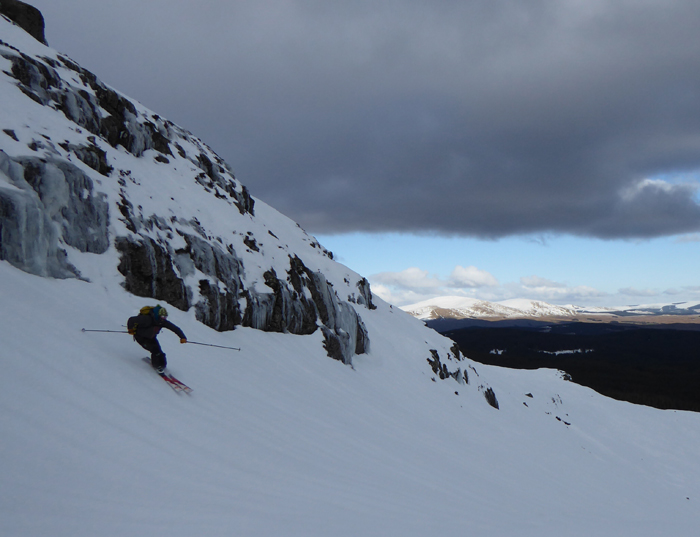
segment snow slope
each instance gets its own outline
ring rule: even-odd
[[[562,380],[555,370],[517,371],[476,365],[466,386],[451,380],[434,382],[415,334],[429,347],[442,344],[442,336],[422,327],[421,322],[384,304],[370,314],[371,353],[356,357],[354,369],[327,357],[313,335],[272,334],[246,328],[220,334],[195,321],[192,313],[174,312],[171,319],[185,330],[190,340],[243,348],[241,352],[179,344],[168,332],[161,336],[173,372],[195,389],[190,396],[175,393],[140,360],[144,353],[126,334],[81,333],[81,328],[119,328],[128,314],[144,302],[113,285],[30,276],[0,261],[0,293],[2,297],[0,401],[0,534],[25,536],[220,535],[350,536],[501,535],[694,535],[700,522],[700,416],[693,413],[657,410],[607,399],[585,388]],[[475,386],[486,376],[498,396],[500,411],[488,406]]]
[[[112,211],[105,224],[109,240],[99,253],[70,245],[79,226],[65,226],[61,204],[72,200],[60,189],[41,203],[57,210],[44,230],[18,246],[27,250],[57,241],[82,279],[43,277],[55,270],[65,277],[69,265],[46,266],[44,256],[25,256],[37,268],[32,275],[0,260],[0,536],[245,536],[606,535],[693,535],[700,523],[699,415],[683,412],[661,411],[614,401],[561,379],[557,371],[512,371],[479,365],[455,356],[452,343],[402,311],[376,299],[376,309],[366,308],[355,295],[360,276],[338,263],[296,225],[257,199],[254,215],[233,203],[245,198],[243,187],[230,176],[230,192],[191,179],[201,175],[192,154],[216,158],[202,143],[170,123],[161,125],[182,147],[165,162],[153,149],[115,147],[66,122],[66,112],[25,97],[8,75],[0,78],[0,148],[5,156],[0,181],[6,199],[31,193],[14,172],[22,159],[68,161],[95,184],[80,197],[104,195],[111,208],[127,195],[143,201],[127,219]],[[176,394],[143,363],[144,351],[125,333],[82,332],[83,328],[121,331],[127,318],[150,300],[126,292],[115,239],[132,231],[127,224],[138,225],[142,240],[173,241],[184,251],[181,232],[196,228],[234,248],[245,268],[242,280],[249,291],[270,292],[263,280],[271,267],[282,277],[293,255],[300,255],[311,271],[320,271],[349,307],[359,311],[371,345],[347,364],[327,357],[322,329],[305,336],[238,326],[232,331],[218,332],[199,322],[196,307],[170,308],[170,319],[184,330],[190,341],[242,348],[240,352],[191,344],[182,345],[167,331],[160,336],[172,372],[195,390],[191,395]],[[89,98],[91,89],[67,60],[0,18],[4,71],[18,52],[54,67],[59,77],[53,90],[75,84]],[[114,172],[103,174],[75,158],[77,146],[101,148]],[[226,286],[211,274],[195,269],[180,274],[195,287],[204,278],[219,290]],[[157,120],[151,112],[135,105],[134,121]],[[499,410],[485,402],[490,391],[496,395]]]

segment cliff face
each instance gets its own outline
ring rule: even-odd
[[[92,255],[105,256],[123,278],[123,286],[133,294],[162,301],[182,310],[194,309],[197,319],[218,331],[231,330],[240,324],[267,331],[309,334],[321,329],[328,355],[349,364],[354,354],[366,352],[370,342],[360,313],[374,307],[368,281],[333,261],[331,255],[294,223],[250,195],[225,162],[197,137],[102,83],[95,75],[43,44],[43,32],[34,40],[3,17],[0,46],[2,113],[0,131],[0,258],[27,272],[52,278],[89,277],[84,274]],[[3,14],[22,4],[1,0]]]

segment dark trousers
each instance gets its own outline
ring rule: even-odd
[[[147,338],[135,337],[136,342],[151,353],[151,363],[154,368],[162,367],[165,368],[167,364],[166,355],[162,350],[156,338]]]

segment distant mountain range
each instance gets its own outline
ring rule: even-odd
[[[514,319],[575,318],[585,315],[601,315],[613,317],[652,316],[668,315],[677,316],[687,316],[700,315],[700,304],[692,302],[685,302],[670,304],[636,305],[609,308],[595,307],[585,307],[573,305],[555,305],[540,301],[525,299],[514,299],[496,302],[491,302],[467,297],[453,296],[442,296],[401,307],[401,309],[424,321],[442,319],[471,319],[494,320]]]

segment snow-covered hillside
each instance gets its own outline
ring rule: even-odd
[[[42,536],[230,536],[353,536],[498,535],[543,536],[694,535],[700,523],[700,415],[686,412],[662,411],[611,400],[561,378],[555,370],[515,371],[469,363],[469,384],[439,379],[426,364],[426,350],[445,344],[439,334],[423,328],[420,321],[382,303],[367,319],[372,350],[355,358],[354,369],[327,357],[321,346],[322,336],[268,333],[246,327],[221,334],[197,322],[193,312],[172,312],[171,319],[184,329],[191,340],[242,348],[240,352],[181,344],[168,332],[161,337],[172,371],[194,389],[190,396],[173,392],[140,358],[145,354],[126,334],[81,333],[81,328],[117,328],[144,302],[106,279],[100,285],[75,279],[58,280],[29,275],[0,261],[0,293],[2,297],[0,401],[0,535]],[[499,411],[486,404],[478,387],[486,378],[498,397]]]
[[[565,317],[577,315],[582,310],[574,306],[557,306],[540,301],[521,299],[514,299],[497,302],[492,302],[459,296],[443,296],[430,299],[414,304],[403,306],[401,309],[422,320],[427,320],[441,318],[482,318],[486,319],[493,318],[503,319],[508,318],[561,316]]]
[[[689,302],[665,304],[632,305],[616,307],[585,307],[573,305],[559,306],[540,301],[525,299],[514,299],[492,302],[461,296],[441,296],[401,307],[401,309],[422,320],[447,319],[485,319],[489,320],[500,319],[532,318],[534,319],[547,317],[568,318],[589,314],[615,316],[694,316],[700,314],[700,304]]]
[[[700,415],[686,412],[661,411],[610,400],[561,378],[556,370],[518,371],[482,366],[462,357],[452,343],[407,314],[372,296],[365,278],[343,266],[294,223],[250,194],[202,141],[117,92],[0,15],[0,437],[0,535],[16,536],[302,536],[627,535],[694,535],[700,524]],[[170,320],[182,328],[190,341],[242,349],[238,351],[180,343],[168,331],[160,336],[172,372],[195,390],[190,395],[173,392],[142,360],[146,353],[125,333],[85,332],[81,329],[123,331],[126,318],[155,301],[170,305]]]

